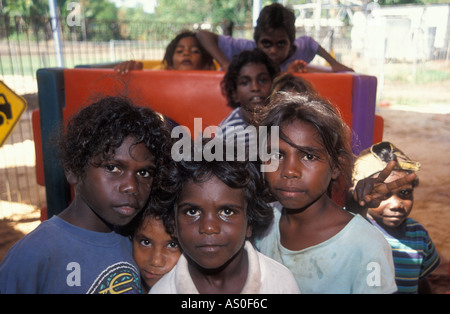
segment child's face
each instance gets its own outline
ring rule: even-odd
[[[174,241],[166,231],[162,220],[154,217],[146,217],[133,236],[133,256],[140,270],[141,276],[145,283],[148,290],[165,274],[173,268],[177,262],[181,253],[177,242]]]
[[[216,177],[214,176],[202,183],[188,182],[181,192],[177,205],[176,216],[178,238],[183,251],[186,255],[200,267],[204,269],[216,269],[226,264],[241,252],[246,239],[251,235],[251,229],[247,223],[247,203],[242,189],[234,189],[229,187]]]
[[[260,48],[265,54],[269,56],[273,63],[278,66],[289,57],[291,50],[291,42],[285,30],[281,28],[273,29],[266,32],[262,32],[260,37],[257,43],[258,48]]]
[[[99,166],[88,165],[83,178],[76,178],[72,175],[68,176],[69,182],[76,185],[76,192],[74,204],[77,208],[80,215],[85,215],[85,221],[88,221],[92,229],[99,231],[105,231],[106,227],[104,220],[110,224],[121,226],[128,224],[143,208],[146,204],[148,199],[153,181],[153,174],[155,170],[154,157],[143,143],[133,145],[135,139],[131,137],[127,137],[120,146],[115,150],[115,154],[108,160],[101,162]],[[96,156],[93,161],[96,163]]]
[[[294,122],[282,124],[281,131],[298,147],[293,147],[280,138],[279,145],[279,155],[273,157],[279,160],[278,170],[265,173],[265,177],[272,195],[286,208],[291,209],[305,209],[315,204],[322,206],[321,202],[326,196],[327,189],[331,180],[337,177],[338,173],[331,168],[328,154],[319,136],[317,131],[312,124],[297,120],[292,121]]]
[[[173,68],[176,70],[202,70],[203,65],[202,62],[202,53],[198,46],[198,44],[193,37],[183,37],[178,43],[175,49],[173,57]]]
[[[378,208],[368,208],[368,214],[380,224],[391,228],[395,228],[401,225],[411,213],[413,205],[413,191],[414,189],[412,183],[408,187],[393,194],[387,199],[381,202]],[[385,183],[390,183],[407,175],[408,173],[404,171],[393,171],[385,181]]]
[[[241,105],[243,115],[246,121],[252,125],[257,115],[262,111],[266,104],[271,91],[272,80],[265,64],[261,64],[249,63],[241,68],[237,82],[236,92],[234,96],[234,100]]]

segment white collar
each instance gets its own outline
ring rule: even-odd
[[[248,241],[245,242],[244,249],[247,253],[249,265],[247,278],[243,288],[240,294],[256,294],[260,293],[261,281],[261,273],[258,255],[257,251],[254,249],[252,244]],[[199,293],[190,275],[188,268],[188,262],[183,253],[180,257],[176,267],[175,276],[175,281],[177,293],[182,294],[197,294]]]

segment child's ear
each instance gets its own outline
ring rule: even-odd
[[[333,166],[332,173],[332,180],[336,180],[339,176],[340,175],[340,171],[338,167],[337,166]]]
[[[78,178],[72,171],[68,170],[66,170],[65,173],[66,178],[69,184],[74,185],[76,185],[78,182]]]
[[[332,180],[336,180],[340,176],[341,172],[338,166],[337,166],[335,162],[333,166],[332,164]],[[339,156],[338,159],[339,164],[343,165],[344,163],[345,165],[345,159],[341,156]]]
[[[239,104],[239,101],[237,96],[237,92],[235,91],[234,91],[231,96],[233,97],[231,97],[233,101],[233,102]]]
[[[252,236],[252,226],[248,225],[247,228],[246,237],[249,238]]]

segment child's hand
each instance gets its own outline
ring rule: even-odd
[[[296,60],[289,64],[289,65],[287,68],[287,72],[291,72],[304,73],[306,72],[306,68],[307,64],[305,61],[301,60]]]
[[[129,60],[130,61],[125,61],[120,63],[114,67],[114,70],[120,74],[125,74],[129,72],[127,71],[134,70],[142,70],[143,68],[143,63],[139,61]]]
[[[369,177],[358,181],[353,192],[353,198],[360,206],[372,208],[378,207],[382,201],[387,199],[394,193],[405,188],[416,178],[416,174],[412,173],[397,180],[388,183],[384,183],[391,173],[396,165],[396,161],[390,161],[387,165],[379,174],[378,177],[374,178]]]

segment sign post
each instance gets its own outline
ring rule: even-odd
[[[2,81],[0,81],[0,147],[2,146],[8,137],[12,132],[14,128],[20,119],[22,113],[26,110],[27,106],[26,100],[22,97],[18,95],[13,91]]]

